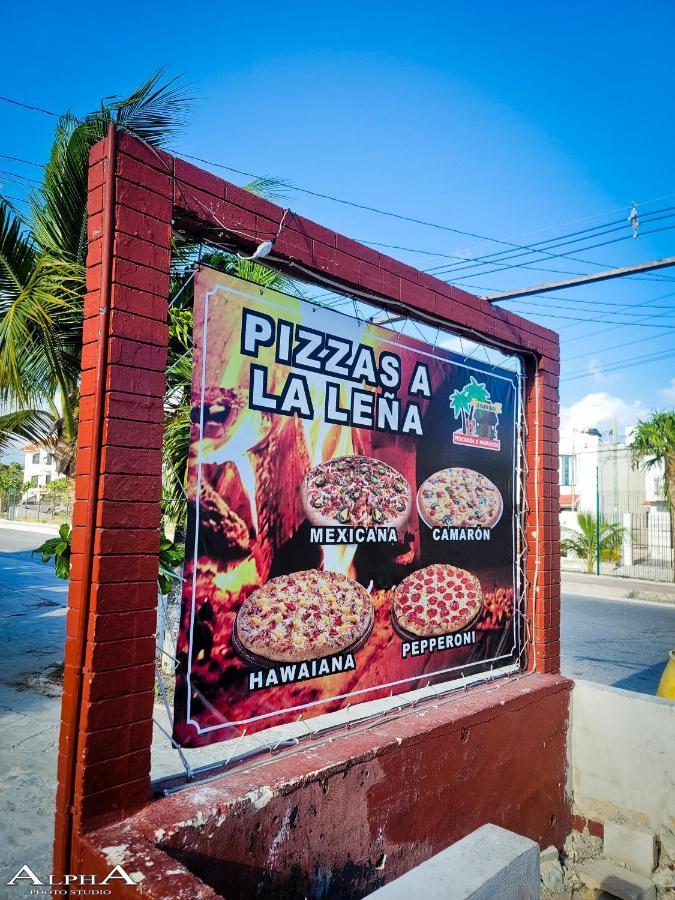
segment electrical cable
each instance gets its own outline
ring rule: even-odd
[[[591,351],[564,358],[565,363],[567,363],[583,358],[596,356],[616,350],[622,350],[628,347],[648,341],[656,341],[665,338],[670,338],[669,334],[661,335],[650,335],[631,341],[613,345],[609,347],[598,350]]]
[[[11,177],[15,179],[26,182],[31,182],[37,184],[41,184],[40,180],[11,171],[10,170],[0,169],[0,175],[3,175],[7,177]]]
[[[10,98],[4,96],[0,96],[0,100],[13,105],[23,108],[27,110],[40,112],[49,116],[57,118],[57,119],[61,117],[60,115],[44,108],[29,104]]]
[[[495,243],[525,251],[525,254],[512,254],[511,258],[529,253],[537,253],[560,258],[574,258],[567,254],[550,254],[548,250],[546,251],[517,243],[489,237],[465,230],[417,219],[413,217],[387,211],[335,197],[331,195],[303,188],[292,188],[303,193],[324,198],[336,202],[406,221],[414,222],[429,227],[475,237],[484,242]],[[249,177],[255,178],[259,177],[252,173],[189,154],[181,154],[186,158],[191,159]],[[0,99],[31,110],[45,113],[58,118],[58,114],[48,110],[5,97],[0,97]],[[457,257],[464,264],[463,268],[476,268],[477,260],[468,265],[465,257]],[[573,233],[575,235],[590,231],[597,231],[607,226],[596,226]],[[479,274],[488,274],[492,271],[501,271],[505,269],[516,268],[516,264],[488,271]],[[500,251],[487,255],[492,258],[502,256],[509,251]],[[606,242],[581,248],[585,250],[615,242],[615,241]],[[556,240],[560,241],[560,238],[552,238],[541,242],[537,244],[551,244]],[[579,241],[570,240],[564,243],[559,243],[552,246],[563,246],[567,243],[579,243]],[[13,158],[18,161],[22,161],[32,165],[42,165],[15,157]],[[655,233],[662,230],[669,230],[667,228],[655,229],[646,234]],[[603,264],[582,260],[585,264],[598,265]],[[438,271],[452,267],[445,267],[435,267]],[[5,154],[1,154],[5,159],[10,157]],[[463,275],[458,280],[463,280]],[[654,213],[646,213],[651,216]],[[451,254],[445,254],[448,258]],[[463,269],[459,266],[458,271]]]
[[[24,198],[21,198],[14,195],[6,194],[0,194],[0,200],[3,199],[21,203],[28,205],[30,201]]]
[[[343,199],[329,194],[300,187],[292,186],[292,190],[378,214],[440,230],[472,237],[484,242],[493,243],[530,252],[545,253],[541,250],[533,252],[529,246],[510,241],[478,234],[467,230],[419,219],[414,217]],[[197,156],[188,154],[179,154],[185,158],[194,160],[252,178],[259,178],[260,176]],[[41,112],[59,119],[59,115],[49,110],[6,97],[0,96],[0,100],[34,111]],[[567,257],[567,254],[554,254],[558,257]],[[466,262],[464,257],[456,257],[462,262]],[[594,265],[601,265],[594,263],[590,263]]]
[[[442,273],[452,275],[452,284],[457,283],[469,277],[479,277],[516,268],[521,268],[521,264],[513,264],[483,271],[475,272],[462,276],[454,277],[454,273]],[[579,248],[579,252],[583,252],[612,244],[626,240],[632,240],[632,234],[627,234],[620,237]],[[648,235],[675,228],[675,225],[669,225],[647,231],[643,231],[641,235]],[[552,254],[546,253],[547,258],[573,258],[566,253]],[[432,272],[437,278],[441,272]],[[672,214],[661,218],[673,218]],[[606,266],[606,264],[599,263],[596,265]],[[535,262],[541,262],[544,260],[535,260]],[[543,251],[534,251],[542,253]]]
[[[562,246],[577,243],[627,228],[632,231],[629,237],[633,237],[632,230],[628,224],[628,220],[615,220],[615,221],[602,224],[589,229],[585,229],[551,238],[528,245],[528,252],[543,253],[547,250],[557,249]],[[459,265],[450,267],[444,266],[436,267],[440,270],[451,268],[453,273],[457,271],[462,271],[468,268],[474,268],[484,262],[497,264],[524,256],[525,252],[513,253],[509,251],[499,251],[469,260],[465,260],[465,265]],[[643,214],[642,221],[649,217],[649,221],[657,220],[653,217],[663,218],[660,213],[671,213],[666,218],[671,217],[675,206],[669,206]],[[587,237],[578,237],[586,233]],[[597,234],[590,234],[590,232],[600,232]],[[546,248],[542,245],[551,245]]]
[[[611,366],[603,367],[602,374],[620,370],[626,368],[631,368],[638,365],[645,365],[656,362],[664,361],[675,356],[675,350],[668,349],[651,354],[637,356]],[[572,373],[560,378],[561,382],[565,382],[591,376],[594,373],[585,370]]]
[[[46,164],[39,163],[32,161],[19,157],[6,154],[0,153],[0,158],[6,159],[32,166],[42,168],[46,168]]]

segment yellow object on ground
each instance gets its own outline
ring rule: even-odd
[[[656,695],[660,697],[675,700],[675,650],[669,651],[669,658],[662,675],[657,690]]]

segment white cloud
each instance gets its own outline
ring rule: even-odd
[[[611,429],[616,421],[619,440],[623,439],[626,428],[634,425],[638,418],[642,418],[648,415],[648,410],[641,401],[627,402],[619,397],[613,396],[605,392],[589,393],[580,400],[570,406],[561,406],[561,440],[572,441],[572,430],[581,431],[596,428],[603,434]]]
[[[675,404],[675,377],[672,378],[669,386],[665,388],[660,391],[661,396],[667,401]]]

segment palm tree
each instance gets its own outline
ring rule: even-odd
[[[41,186],[29,198],[29,212],[23,219],[12,205],[0,197],[0,400],[5,414],[0,417],[0,447],[17,437],[52,444],[59,473],[73,479],[78,411],[83,299],[85,290],[85,261],[87,245],[87,187],[89,150],[106,134],[109,124],[160,147],[182,127],[191,99],[175,79],[166,81],[159,70],[127,98],[105,103],[80,121],[70,114],[60,117]]]
[[[671,541],[675,541],[675,411],[654,412],[649,420],[638,422],[633,434],[631,448],[634,465],[641,465],[648,470],[658,464],[662,464],[664,469],[664,492],[670,515],[671,529]],[[675,566],[675,556],[673,562]]]
[[[454,413],[455,419],[462,418],[462,432],[467,433],[466,421],[471,409],[470,398],[465,387],[460,391],[455,389],[450,396],[450,406]]]
[[[490,394],[486,387],[485,383],[478,383],[474,376],[470,376],[470,380],[469,384],[465,386],[464,391],[469,400],[470,405],[469,414],[470,418],[475,422],[476,416],[476,402],[486,402],[490,400]]]
[[[596,517],[590,512],[577,512],[577,522],[579,530],[566,528],[561,543],[561,548],[564,553],[572,552],[579,558],[585,561],[587,573],[593,573],[597,557],[597,528]],[[615,560],[619,558],[624,529],[617,524],[607,523],[601,519],[599,530],[600,559],[604,561]]]
[[[80,121],[68,113],[59,120],[43,183],[30,197],[28,214],[24,219],[10,203],[0,196],[0,451],[17,439],[51,444],[59,472],[73,482],[78,418],[82,323],[87,241],[87,186],[89,149],[106,134],[110,123],[150,144],[161,147],[183,127],[191,102],[187,90],[157,71],[126,99],[105,103]],[[180,293],[180,300],[171,307],[166,405],[165,474],[168,513],[181,517],[184,512],[184,482],[189,436],[189,411],[191,368],[192,291],[187,290],[197,257],[197,246],[173,240],[171,299]],[[215,251],[202,257],[205,263],[271,287],[285,287],[288,281],[267,267]],[[257,179],[246,188],[270,199],[279,199],[287,185],[276,179]]]

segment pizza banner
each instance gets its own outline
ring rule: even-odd
[[[188,487],[189,514],[178,650],[174,737],[183,746],[199,746],[370,700],[517,664],[519,657],[517,538],[519,374],[443,347],[457,344],[447,334],[434,346],[371,323],[202,267],[195,277],[194,354]]]

